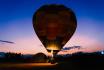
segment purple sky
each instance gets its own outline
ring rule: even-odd
[[[43,1],[37,0],[14,0],[16,1],[12,0],[8,1],[9,0],[0,0],[0,36],[0,40],[4,40],[11,41],[15,42],[15,44],[11,44],[0,42],[0,52],[15,52],[27,54],[32,54],[40,52],[48,53],[40,41],[37,37],[34,31],[32,24],[32,17],[35,11],[41,6],[45,4],[62,4],[70,8],[75,12],[77,19],[78,26],[76,31],[74,35],[73,35],[71,39],[64,47],[72,46],[79,45],[77,46],[82,46],[82,49],[78,50],[78,49],[71,50],[65,53],[70,53],[78,51],[93,52],[93,51],[104,50],[104,31],[103,33],[104,25],[104,13],[103,15],[104,9],[104,1],[102,0],[66,0],[46,0],[41,0]],[[61,53],[63,53],[62,51]]]

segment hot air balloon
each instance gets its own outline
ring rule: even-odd
[[[76,29],[77,25],[77,22],[76,17],[74,13],[71,9],[66,7],[63,5],[57,5],[54,4],[50,5],[44,5],[42,6],[34,13],[33,18],[33,26],[36,33],[42,43],[50,54],[50,52],[54,55],[56,55],[62,48],[70,39],[74,33]]]

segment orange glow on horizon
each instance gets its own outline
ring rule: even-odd
[[[11,45],[13,44],[0,44],[1,48],[0,46],[0,51],[3,52],[12,52],[26,54],[35,54],[40,52],[44,53],[48,55],[48,53],[46,49],[42,44],[36,36],[35,40],[34,37],[29,37],[31,38],[22,38],[15,40],[15,44]],[[58,53],[64,53],[62,54],[67,53],[73,53],[78,51],[91,52],[99,50],[103,50],[104,49],[103,45],[104,47],[104,45],[100,43],[94,39],[92,38],[88,38],[90,37],[79,35],[81,36],[77,35],[78,36],[74,35],[70,40],[64,47],[76,46],[80,46],[83,48],[78,50],[79,49],[76,49],[70,50],[66,52],[59,51],[61,52]],[[58,49],[54,47],[55,48],[50,48],[53,49]]]

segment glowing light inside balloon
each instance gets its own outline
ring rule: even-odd
[[[55,44],[51,44],[49,45],[48,45],[47,49],[50,50],[59,50],[59,47]]]

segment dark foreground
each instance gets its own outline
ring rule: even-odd
[[[104,65],[102,64],[81,64],[77,63],[73,64],[68,62],[65,62],[56,64],[46,63],[17,63],[19,64],[15,63],[4,63],[0,64],[0,70],[87,70],[85,69],[90,70],[95,70],[96,69],[97,70],[102,69],[103,70],[104,69]]]
[[[49,59],[45,57],[45,58],[42,58],[40,59],[36,57],[42,57],[44,56],[40,56],[40,53],[39,55],[34,57],[34,58],[32,57],[28,59],[28,58],[25,59],[20,57],[16,54],[15,58],[13,53],[11,56],[11,54],[7,55],[10,57],[1,58],[0,61],[0,70],[104,70],[104,54],[103,54],[99,52],[90,53],[86,53],[78,52],[80,53],[76,53],[71,55],[67,55],[61,56],[63,55],[57,55],[59,56],[55,57],[55,62],[58,62],[55,64],[47,63],[46,60]],[[41,60],[42,60],[40,64],[40,62],[38,62]],[[43,60],[41,59],[45,59]]]
[[[50,69],[53,68],[51,69],[55,68],[56,65],[55,64],[47,63],[3,63],[1,64],[0,65],[0,70],[45,70]]]

